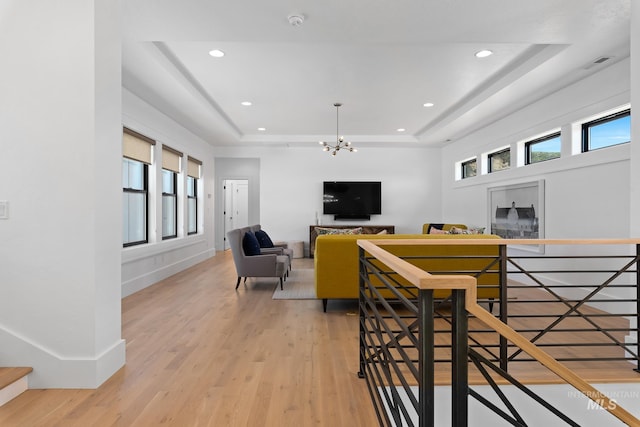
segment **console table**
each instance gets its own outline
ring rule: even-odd
[[[335,225],[310,225],[309,255],[311,259],[314,257],[315,247],[315,242],[317,235],[316,228],[325,228],[344,229],[357,228],[361,227],[363,229],[362,234],[377,234],[385,230],[389,234],[394,234],[395,230],[395,226],[391,225]]]

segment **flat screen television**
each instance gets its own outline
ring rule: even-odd
[[[323,184],[323,214],[334,214],[336,219],[368,219],[373,214],[381,214],[381,182],[367,182],[325,181]]]

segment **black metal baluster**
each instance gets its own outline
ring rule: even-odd
[[[500,309],[499,313],[500,319],[504,324],[508,324],[508,298],[507,275],[507,245],[505,244],[499,246],[500,268]],[[504,371],[508,371],[508,345],[507,341],[504,337],[500,336],[499,340],[500,354],[500,366]]]
[[[420,290],[419,293],[419,339],[418,343],[419,349],[419,406],[418,410],[419,422],[420,427],[435,427],[434,408],[434,334],[434,313],[433,290]]]
[[[451,374],[452,384],[452,426],[457,427],[466,427],[468,424],[468,395],[469,391],[468,382],[468,318],[465,306],[465,297],[466,292],[463,290],[453,290],[452,295],[452,323],[451,327],[452,343],[452,370]]]
[[[360,344],[359,367],[358,378],[364,378],[366,369],[364,355],[366,343],[365,340],[365,330],[364,332],[365,317],[363,304],[366,304],[363,297],[365,282],[364,277],[366,270],[363,260],[364,256],[364,252],[363,248],[359,247],[359,272],[360,270],[359,279],[359,330]]]

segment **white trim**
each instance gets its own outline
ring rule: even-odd
[[[169,264],[164,264],[159,268],[152,270],[147,270],[142,274],[122,282],[122,289],[121,294],[123,298],[133,294],[166,278],[207,259],[215,255],[215,248],[203,251],[189,257],[180,259],[179,261]]]
[[[164,253],[204,243],[207,243],[202,233],[197,234],[153,243],[144,244],[123,248],[122,253],[122,263],[124,264],[133,262],[147,258]]]
[[[98,387],[125,364],[125,340],[121,339],[116,340],[109,348],[94,357],[81,357],[60,355],[25,337],[0,326],[0,348],[12,348],[11,354],[6,354],[3,363],[15,366],[31,366],[34,370],[29,376],[29,387],[34,388],[73,388],[94,389]]]

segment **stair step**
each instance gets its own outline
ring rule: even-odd
[[[0,407],[28,389],[27,375],[31,373],[33,369],[29,367],[0,367]]]

